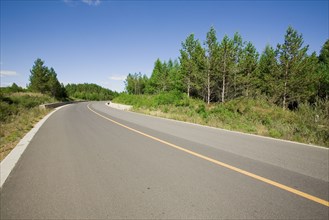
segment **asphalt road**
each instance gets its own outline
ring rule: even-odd
[[[59,110],[48,119],[34,137],[2,188],[0,194],[1,219],[166,219],[328,219],[329,213],[328,203],[329,197],[328,169],[329,151],[325,149],[242,134],[151,117],[129,112],[121,111],[107,107],[103,102],[93,102],[70,105]]]

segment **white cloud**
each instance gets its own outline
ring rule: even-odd
[[[74,6],[77,2],[73,0],[63,0],[63,2],[69,6]]]
[[[1,77],[10,76],[16,76],[17,74],[17,72],[15,71],[5,70],[1,70],[0,73]]]
[[[126,77],[125,75],[120,75],[122,76],[113,76],[107,77],[111,80],[119,81],[123,81],[127,78]]]
[[[90,5],[96,6],[100,4],[102,2],[99,0],[82,0],[82,2],[87,4]]]
[[[91,6],[98,6],[101,2],[101,0],[63,0],[64,3],[69,6],[74,6],[72,7],[79,5],[80,2],[87,4]]]

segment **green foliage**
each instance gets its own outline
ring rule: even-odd
[[[67,96],[66,92],[63,86],[59,82],[57,78],[57,74],[53,68],[49,68],[43,64],[45,62],[38,58],[34,63],[34,65],[31,70],[30,81],[30,85],[29,83],[28,89],[33,92],[39,92],[43,94],[47,94],[57,99],[61,99],[63,100],[68,97]]]
[[[189,104],[186,100],[186,95],[182,94],[181,92],[175,91],[171,91],[169,92],[164,92],[154,95],[135,95],[124,93],[121,94],[113,100],[113,102],[117,102],[129,105],[132,105],[136,107],[148,107],[152,108],[157,107],[161,105],[169,105],[182,106],[186,106]]]
[[[209,115],[209,113],[206,109],[205,104],[199,104],[199,105],[196,110],[197,111],[195,112],[201,116],[201,118],[206,119]]]
[[[182,78],[179,64],[177,60],[173,61],[171,59],[167,62],[161,62],[160,59],[157,59],[154,65],[154,70],[153,68],[152,74],[149,80],[147,78],[144,74],[143,78],[144,80],[145,89],[143,89],[143,93],[150,94],[156,94],[162,92],[174,90],[177,90],[182,91],[183,87],[182,82]],[[130,86],[126,85],[126,89],[128,93],[132,94],[133,93],[129,91],[129,87]],[[135,80],[132,82],[136,81],[138,84],[138,80]]]
[[[154,66],[151,77],[150,76],[149,82],[146,86],[146,93],[150,94],[154,94],[159,92],[160,90],[161,92],[160,85],[160,80],[162,73],[163,69],[164,69],[161,61],[159,60],[161,59],[157,59],[154,64]],[[165,73],[162,74],[165,75]],[[164,78],[163,76],[162,78]]]
[[[291,27],[287,29],[283,44],[278,44],[276,49],[267,45],[260,56],[251,42],[243,42],[241,36],[236,32],[232,38],[226,35],[218,43],[215,29],[211,26],[203,46],[191,33],[182,44],[179,60],[180,64],[171,62],[162,62],[158,58],[154,65],[154,69],[144,89],[134,90],[127,82],[126,87],[129,94],[122,94],[113,100],[117,102],[133,105],[135,110],[161,116],[219,127],[264,135],[272,137],[324,145],[328,146],[329,102],[329,39],[324,45],[318,58],[315,53],[307,54],[308,46],[303,46],[303,36]],[[140,77],[131,77],[139,84]],[[136,96],[130,94],[144,94]],[[294,111],[286,111],[287,108]]]
[[[12,116],[16,115],[23,110],[28,110],[38,106],[45,103],[49,103],[57,101],[55,99],[48,96],[49,95],[44,95],[36,93],[6,93],[8,94],[1,95],[0,98],[0,122],[5,122],[9,120]]]
[[[176,90],[177,91],[183,92],[183,87],[184,89],[183,83],[181,71],[179,62],[176,60],[172,61],[170,58],[167,64],[168,77],[168,81],[169,85],[168,91]]]
[[[327,40],[323,46],[322,48],[318,59],[319,59],[318,79],[318,94],[319,98],[329,100],[329,40]]]
[[[102,87],[98,85],[94,84],[91,84],[85,83],[83,84],[69,84],[65,86],[65,89],[69,97],[76,99],[85,100],[91,100],[95,101],[106,100],[111,100],[116,97],[118,93]]]
[[[183,84],[186,85],[184,89],[186,92],[188,97],[190,96],[191,92],[191,90],[195,87],[197,75],[197,66],[193,59],[195,56],[196,51],[195,53],[196,48],[199,43],[199,41],[194,38],[194,34],[190,34],[182,44],[182,48],[180,51],[181,57],[180,55],[181,71],[183,82]]]
[[[235,92],[240,92],[241,97],[242,96],[246,96],[247,97],[256,93],[255,88],[257,80],[256,69],[257,69],[258,61],[258,57],[259,55],[255,48],[251,42],[250,41],[242,51],[240,60],[239,65],[239,73],[236,79],[237,83],[236,87],[240,88]]]
[[[3,94],[8,94],[20,92],[24,92],[27,90],[25,89],[24,89],[16,84],[17,83],[13,83],[12,86],[4,87],[0,87],[0,96],[5,95]]]
[[[220,100],[224,103],[226,100],[226,98],[231,96],[229,93],[230,89],[228,86],[230,81],[234,82],[235,81],[235,77],[234,72],[236,56],[234,44],[234,40],[230,39],[227,35],[225,35],[219,46],[218,51],[219,49],[219,59],[220,67],[218,73],[219,71],[219,84],[218,82],[219,87],[218,89],[220,92],[220,97],[217,98]]]
[[[33,92],[39,92],[43,94],[44,94],[49,91],[48,85],[49,77],[49,72],[47,67],[45,66],[44,65],[44,61],[42,61],[39,57],[34,63],[34,65],[30,71],[31,75],[30,76],[30,83],[28,87],[29,90]]]
[[[278,44],[279,72],[280,72],[279,79],[277,82],[279,92],[278,97],[280,97],[279,104],[281,101],[283,109],[287,108],[290,103],[298,102],[298,103],[307,101],[312,96],[315,91],[313,90],[316,78],[315,77],[315,71],[317,68],[317,60],[314,53],[312,56],[307,56],[308,46],[303,47],[303,39],[301,34],[297,34],[299,33],[291,27],[288,27],[286,32],[284,44]]]
[[[180,103],[180,100],[182,100],[183,94],[179,92],[175,91],[170,91],[172,92],[165,93],[161,93],[155,96],[154,97],[154,102],[155,106],[162,105],[167,105],[176,104]]]
[[[261,55],[258,66],[256,72],[257,76],[255,80],[255,85],[258,91],[268,97],[270,97],[273,101],[279,99],[279,88],[278,88],[276,83],[272,83],[274,82],[278,82],[279,78],[279,68],[277,60],[277,56],[276,52],[271,46],[267,45],[265,49]]]
[[[130,94],[142,94],[145,92],[145,88],[148,82],[148,79],[146,75],[143,75],[140,73],[131,74],[129,73],[125,81],[125,85],[126,91]]]

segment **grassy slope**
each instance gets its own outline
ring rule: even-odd
[[[0,120],[1,124],[0,135],[0,161],[4,159],[17,144],[24,135],[40,120],[48,113],[51,111],[49,110],[40,110],[38,106],[41,104],[55,102],[56,100],[48,96],[36,93],[8,93],[6,94],[1,94],[0,105]]]
[[[301,105],[297,111],[285,111],[281,108],[268,102],[264,99],[249,99],[243,98],[230,101],[224,104],[217,103],[206,106],[203,101],[189,98],[184,95],[175,93],[169,93],[157,95],[131,95],[123,94],[113,100],[113,102],[134,105],[134,111],[157,116],[195,123],[232,130],[255,134],[277,138],[325,146],[329,147],[329,102],[323,103],[315,108],[307,105]]]

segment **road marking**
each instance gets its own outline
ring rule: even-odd
[[[295,189],[280,183],[271,180],[255,174],[222,162],[192,151],[176,145],[163,140],[142,132],[130,127],[120,123],[101,114],[97,112],[90,108],[90,104],[87,105],[88,109],[99,116],[109,121],[127,129],[134,132],[154,140],[179,150],[195,156],[213,163],[231,170],[235,171],[239,173],[250,177],[271,185],[281,189],[297,195],[307,199],[323,205],[329,207],[329,201],[327,201],[311,195]]]

